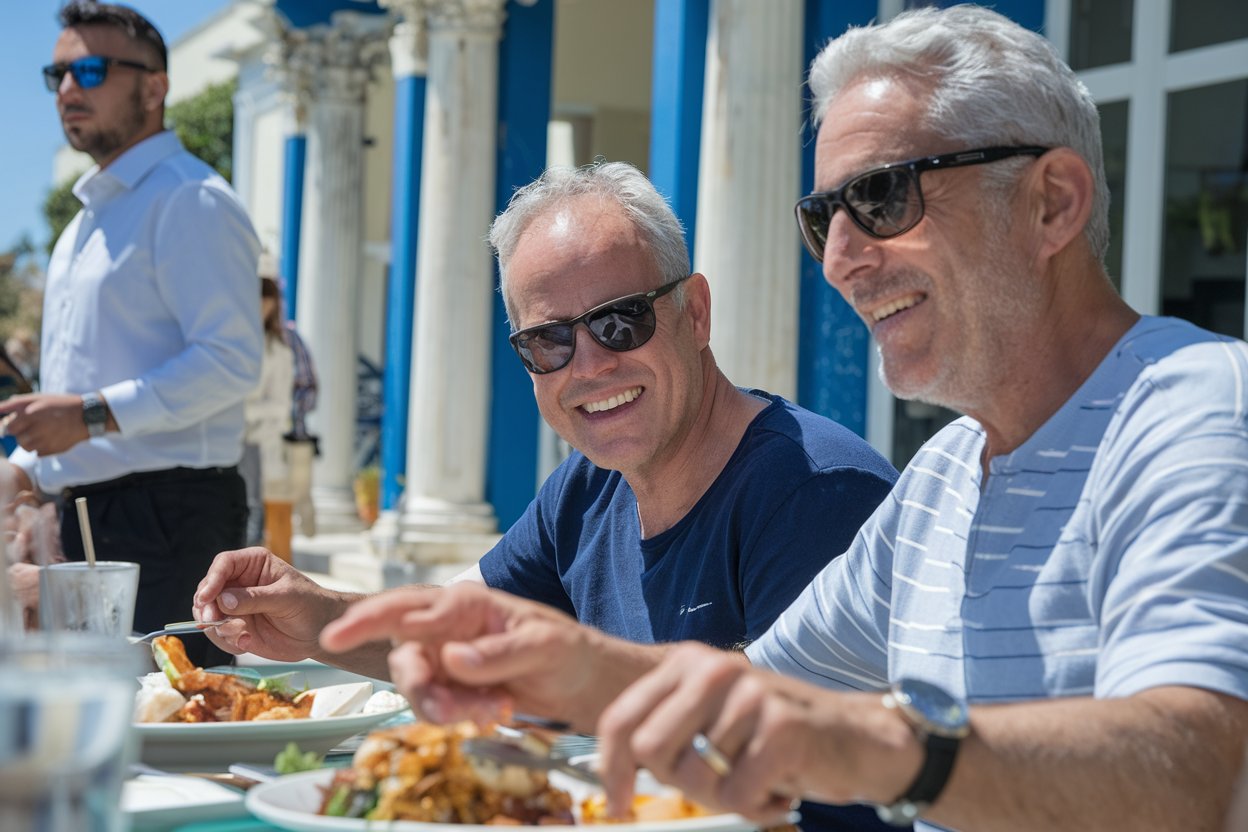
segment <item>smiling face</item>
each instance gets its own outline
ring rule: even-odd
[[[706,284],[700,277],[686,282],[687,302],[681,309],[671,293],[654,301],[657,329],[643,346],[626,352],[610,351],[596,342],[583,325],[574,328],[575,352],[566,368],[532,377],[537,404],[548,425],[600,467],[621,471],[627,477],[638,477],[662,462],[691,426],[702,398],[704,356],[709,338]],[[663,279],[651,254],[618,206],[595,197],[577,197],[537,217],[524,232],[507,266],[506,288],[516,314],[516,329],[575,317],[600,304],[630,294],[650,291],[660,286]]]
[[[167,76],[162,72],[147,72],[126,66],[110,65],[103,83],[91,89],[82,89],[67,71],[56,94],[57,109],[67,141],[77,150],[87,153],[102,168],[128,148],[162,129],[164,93],[167,87]],[[128,60],[154,66],[154,59],[122,31],[110,25],[71,26],[62,30],[53,52],[52,63],[63,64],[91,55]]]
[[[923,219],[912,229],[891,239],[875,239],[862,232],[841,209],[833,216],[824,255],[824,276],[865,320],[876,342],[885,383],[898,397],[927,401],[971,413],[991,398],[1009,373],[1010,357],[1017,355],[1019,336],[1036,307],[1036,282],[1025,279],[1024,244],[1013,231],[1011,204],[989,199],[979,167],[923,172],[920,179],[925,208]],[[849,84],[831,101],[818,136],[815,190],[831,190],[857,175],[874,168],[919,157],[969,149],[914,126],[923,123],[925,101],[923,88],[891,79],[866,79]]]

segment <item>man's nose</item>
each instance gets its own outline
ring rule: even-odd
[[[868,234],[856,225],[843,206],[837,206],[829,221],[828,231],[823,253],[823,273],[826,281],[832,286],[839,289],[846,284],[865,275],[879,265],[882,252],[880,240]]]
[[[67,69],[61,78],[57,88],[56,94],[59,99],[69,98],[75,101],[80,101],[83,93],[82,87],[78,84],[72,72]]]
[[[579,324],[574,328],[575,348],[571,363],[571,369],[574,374],[581,377],[593,377],[613,369],[618,363],[618,353],[603,346],[593,337],[585,324]]]

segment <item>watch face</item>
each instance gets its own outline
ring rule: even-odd
[[[964,730],[969,720],[969,715],[965,704],[937,686],[916,679],[906,679],[899,682],[894,696],[932,725],[951,733],[957,733]]]

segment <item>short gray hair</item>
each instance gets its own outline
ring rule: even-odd
[[[970,4],[943,9],[925,8],[902,13],[885,24],[851,29],[825,47],[812,63],[809,79],[817,120],[822,120],[833,98],[848,84],[864,76],[918,79],[933,85],[924,127],[969,146],[1016,145],[1066,146],[1072,148],[1086,160],[1096,181],[1091,215],[1084,232],[1094,255],[1103,261],[1109,244],[1109,191],[1104,169],[1099,114],[1090,93],[1048,41],[996,12]],[[1013,176],[1024,161],[989,167],[986,175]]]
[[[572,199],[583,196],[593,196],[618,204],[653,256],[664,285],[687,277],[690,272],[690,262],[682,224],[664,198],[638,169],[626,162],[600,162],[578,168],[558,167],[547,169],[538,179],[515,192],[505,210],[492,223],[488,239],[498,258],[500,270],[500,286],[509,319],[515,329],[516,312],[506,288],[508,266],[522,236],[534,220]],[[683,286],[674,290],[673,296],[678,305],[683,304]]]

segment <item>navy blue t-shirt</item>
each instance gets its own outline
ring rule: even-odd
[[[897,475],[892,466],[859,437],[838,424],[762,391],[749,391],[771,403],[755,416],[726,466],[697,504],[672,528],[642,541],[635,494],[620,473],[599,468],[576,451],[548,478],[522,517],[479,563],[486,584],[554,606],[607,633],[638,642],[698,641],[727,649],[758,638],[830,559],[846,550],[857,531],[889,491]]]
[[[479,562],[487,585],[554,606],[611,635],[639,642],[693,640],[728,649],[759,637],[829,561],[846,550],[863,523],[891,489],[898,472],[862,439],[841,425],[760,390],[750,391],[771,403],[755,416],[726,466],[697,504],[672,528],[642,541],[635,494],[618,472],[600,469],[576,451],[550,475],[522,517]],[[826,806],[804,802],[802,828],[808,832],[841,832],[889,829],[868,806]]]

